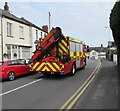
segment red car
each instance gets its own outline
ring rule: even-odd
[[[24,62],[26,61],[20,60],[7,60],[9,61],[0,62],[0,78],[5,79],[6,78],[10,80],[14,80],[16,76],[18,76],[28,73],[30,73],[30,69],[29,65]]]

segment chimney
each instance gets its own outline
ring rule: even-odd
[[[44,31],[48,33],[48,26],[47,25],[43,25],[42,28]]]
[[[9,7],[6,1],[5,3],[4,10],[7,11],[9,11]]]

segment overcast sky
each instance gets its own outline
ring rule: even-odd
[[[116,2],[8,2],[8,3],[10,10],[11,13],[19,17],[23,17],[32,22],[38,26],[42,27],[42,25],[48,25],[48,12],[51,12],[51,26],[53,27],[57,27],[57,26],[61,27],[64,35],[84,41],[87,45],[92,46],[99,46],[102,44],[105,46],[107,46],[108,40],[113,40],[111,32],[109,26],[109,18],[111,10],[113,7],[115,3]],[[3,8],[4,4],[3,1],[0,7],[1,8]],[[104,28],[107,27],[109,28]]]

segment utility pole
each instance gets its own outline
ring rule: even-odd
[[[49,11],[49,27],[48,25],[49,29],[49,33],[50,32],[51,26],[51,20],[50,22],[51,13]]]

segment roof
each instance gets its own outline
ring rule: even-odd
[[[19,19],[23,20],[27,22],[32,26],[40,30],[45,32],[44,30],[34,24],[27,20],[23,17],[22,17]],[[47,33],[48,32],[46,32],[46,33]]]
[[[69,37],[70,41],[76,42],[79,43],[84,43],[84,42],[73,38]]]
[[[107,52],[108,48],[106,47],[101,47],[103,48],[99,47],[90,47],[89,49],[90,53],[93,49],[94,50],[97,52]]]
[[[4,17],[18,22],[28,25],[31,25],[29,23],[19,18],[12,14],[8,11],[7,11],[0,9],[0,14]]]
[[[0,15],[1,15],[6,18],[10,19],[23,24],[35,27],[40,30],[46,32],[43,30],[39,27],[29,21],[22,17],[23,18],[20,18],[12,14],[8,11],[7,11],[0,9]]]

